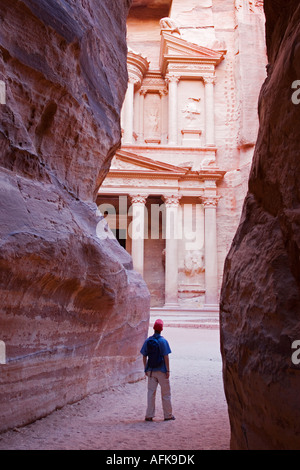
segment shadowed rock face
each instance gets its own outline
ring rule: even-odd
[[[232,449],[300,449],[300,403],[299,398],[300,366],[292,362],[292,343],[300,338],[300,219],[299,215],[300,193],[299,127],[300,107],[292,102],[292,83],[300,78],[300,6],[298,1],[279,1],[265,0],[267,45],[269,61],[268,76],[262,88],[259,103],[260,129],[249,182],[249,190],[245,202],[239,227],[226,260],[221,297],[221,345],[223,360],[224,382],[232,431],[231,444]]]
[[[101,217],[94,202],[97,191],[109,168],[111,158],[120,144],[120,112],[127,84],[126,53],[126,20],[130,2],[126,0],[49,0],[2,0],[0,7],[0,79],[6,82],[6,105],[1,105],[0,136],[0,289],[1,293],[0,316],[0,339],[6,343],[6,365],[0,365],[0,430],[24,424],[45,415],[58,407],[111,385],[139,378],[141,373],[139,351],[147,333],[149,313],[149,293],[141,277],[133,271],[131,258],[115,240],[100,240],[95,229]]]

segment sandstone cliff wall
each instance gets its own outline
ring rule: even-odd
[[[131,259],[115,240],[100,240],[96,232],[96,227],[101,218],[93,201],[99,187],[109,168],[110,160],[120,144],[120,112],[127,84],[126,53],[126,21],[130,0],[60,0],[2,0],[0,7],[0,79],[6,83],[6,105],[0,105],[0,292],[0,340],[6,343],[6,365],[0,365],[0,431],[27,423],[48,413],[57,408],[114,384],[136,379],[141,376],[140,347],[147,333],[149,314],[149,293],[141,277],[133,271]]]
[[[265,0],[266,26],[266,36],[269,62],[267,78],[262,88],[259,103],[260,129],[249,181],[249,189],[244,205],[240,224],[226,260],[221,297],[221,343],[225,390],[228,403],[232,435],[231,444],[232,449],[300,449],[300,404],[299,400],[300,366],[292,360],[293,342],[300,339],[300,229],[299,209],[300,197],[299,125],[300,106],[292,102],[292,83],[300,78],[300,6],[298,1]]]

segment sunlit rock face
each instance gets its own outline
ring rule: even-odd
[[[299,212],[300,190],[299,132],[300,104],[295,81],[300,80],[300,7],[298,1],[279,1],[265,0],[266,24],[266,37],[269,61],[268,76],[261,90],[259,105],[260,129],[249,182],[249,189],[245,202],[239,227],[226,260],[221,298],[221,346],[224,364],[224,381],[232,431],[231,444],[232,449],[300,449],[299,356],[293,347],[295,341],[300,340],[300,259],[300,226]]]
[[[0,365],[0,431],[27,423],[48,413],[57,408],[112,385],[141,378],[139,351],[147,332],[149,313],[149,293],[141,277],[132,270],[132,260],[115,239],[103,239],[103,230],[98,230],[102,217],[94,202],[98,189],[109,169],[110,161],[115,151],[120,145],[120,112],[127,86],[126,45],[126,21],[130,0],[99,0],[80,1],[2,0],[0,7],[1,26],[0,37],[0,78],[6,85],[6,104],[1,104],[0,137],[0,221],[1,250],[0,255],[0,340],[6,344],[6,365]]]

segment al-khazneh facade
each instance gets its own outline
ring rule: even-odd
[[[264,42],[264,19],[262,2],[245,0],[172,0],[140,2],[135,0],[128,21],[128,89],[122,112],[122,147],[114,157],[110,170],[99,192],[97,203],[102,212],[108,211],[107,219],[109,226],[125,248],[132,254],[134,268],[142,274],[148,285],[152,299],[152,307],[155,312],[217,312],[224,260],[238,224],[242,203],[247,191],[247,181],[258,128],[257,108],[258,94],[265,75],[266,58]]]

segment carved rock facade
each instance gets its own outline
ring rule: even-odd
[[[147,2],[134,2],[127,21],[129,50],[128,63],[130,74],[126,98],[122,112],[122,147],[114,160],[108,176],[99,191],[98,204],[103,208],[110,207],[109,224],[133,258],[136,268],[142,273],[151,293],[152,313],[162,315],[178,310],[188,316],[188,311],[207,312],[218,320],[219,298],[224,261],[239,220],[258,128],[257,104],[259,91],[265,76],[266,58],[263,9],[257,2],[230,0],[210,0],[203,2],[196,0],[148,1],[149,8],[143,8]],[[145,198],[145,213],[132,211],[130,197],[135,193]],[[130,238],[131,227],[139,227],[145,223],[144,244]],[[191,267],[196,253],[201,253],[201,261],[195,261],[197,267]],[[175,236],[175,241],[166,235],[170,228]],[[176,227],[168,227],[168,221],[175,221]],[[141,219],[132,220],[138,213]],[[162,266],[162,252],[166,255]],[[160,209],[161,218],[155,217]],[[122,195],[122,204],[117,196]],[[172,197],[175,204],[169,205]]]

